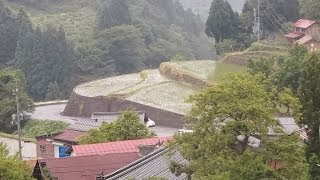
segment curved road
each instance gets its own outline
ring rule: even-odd
[[[59,113],[63,112],[64,108],[65,108],[66,104],[54,104],[52,105],[45,105],[36,107],[34,112],[31,114],[31,118],[33,119],[46,120],[50,120],[63,121],[72,124],[78,119],[89,119],[91,118],[73,117],[63,116]],[[154,131],[157,135],[161,137],[168,136],[173,136],[179,129],[167,127],[160,126],[156,126],[156,127],[149,128]]]

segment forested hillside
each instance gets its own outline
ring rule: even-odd
[[[78,83],[102,77],[139,71],[145,68],[156,68],[162,62],[166,61],[177,53],[187,59],[211,59],[215,56],[215,52],[213,40],[207,37],[204,32],[205,27],[199,16],[194,15],[191,10],[185,10],[181,4],[172,0],[99,0],[95,1],[85,0],[0,0],[0,36],[1,42],[0,53],[0,63],[1,67],[14,66],[20,68],[26,75],[29,94],[36,100],[63,98]]]

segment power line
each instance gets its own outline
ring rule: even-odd
[[[281,20],[282,19],[274,9],[269,1],[270,0],[265,0],[268,4],[271,9],[277,17]]]

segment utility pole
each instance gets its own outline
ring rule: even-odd
[[[21,129],[20,122],[21,124],[20,113],[20,108],[19,97],[19,93],[18,84],[16,80],[16,90],[15,88],[14,93],[16,101],[16,111],[17,109],[16,116],[17,120],[18,134],[18,139],[19,153],[18,151],[19,155],[19,158],[22,159],[22,152],[21,137]]]
[[[258,41],[260,41],[260,0],[258,0]]]

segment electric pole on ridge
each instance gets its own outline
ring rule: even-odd
[[[22,159],[22,153],[21,136],[21,129],[20,122],[21,124],[20,113],[20,108],[19,97],[19,93],[18,84],[16,80],[16,86],[14,91],[13,89],[13,94],[15,95],[16,107],[16,121],[18,129],[18,143],[19,149],[18,154],[19,152],[19,158]]]

